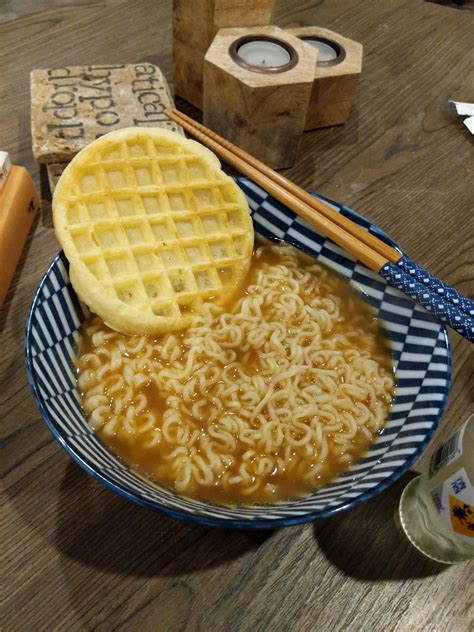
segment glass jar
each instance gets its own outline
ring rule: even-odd
[[[423,469],[422,474],[409,482],[400,499],[399,513],[402,526],[410,542],[421,552],[432,559],[443,563],[452,564],[474,558],[474,415],[471,415],[453,435],[436,450]]]

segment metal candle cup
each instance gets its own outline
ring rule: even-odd
[[[338,64],[343,61],[345,57],[345,50],[335,42],[327,39],[309,36],[304,38],[304,36],[299,39],[301,39],[318,50],[317,66],[330,66]]]
[[[289,44],[277,38],[259,34],[246,36],[239,38],[232,43],[229,49],[229,53],[234,62],[246,69],[254,72],[263,73],[280,73],[292,69],[298,62],[298,55],[295,49]]]

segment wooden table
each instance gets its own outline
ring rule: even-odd
[[[473,605],[469,597],[469,564],[447,567],[431,563],[410,547],[394,521],[399,497],[409,475],[372,501],[332,519],[280,531],[254,532],[228,531],[198,527],[168,519],[130,504],[95,481],[68,457],[53,439],[35,407],[25,375],[22,347],[26,315],[36,286],[58,248],[53,232],[47,179],[31,155],[29,108],[29,71],[34,68],[97,63],[153,62],[171,78],[171,2],[115,0],[17,0],[0,6],[0,43],[3,63],[0,67],[0,142],[16,163],[25,165],[33,174],[43,197],[43,210],[34,228],[1,317],[1,367],[2,471],[5,481],[1,533],[6,604],[0,626],[5,631],[67,630],[240,631],[412,630],[467,632]],[[467,294],[473,276],[467,248],[473,245],[472,141],[447,99],[474,99],[472,46],[473,14],[416,0],[333,0],[279,2],[274,22],[283,27],[317,23],[364,43],[364,66],[354,110],[345,126],[306,133],[298,162],[287,174],[301,185],[353,206],[382,227],[424,266]],[[450,331],[453,353],[453,388],[437,439],[445,437],[466,418],[470,404],[469,383],[472,373],[472,346]]]

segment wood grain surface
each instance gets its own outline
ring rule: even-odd
[[[28,167],[42,193],[43,208],[33,230],[1,316],[1,457],[3,497],[1,532],[3,601],[0,628],[7,631],[67,630],[210,631],[425,631],[468,632],[474,613],[469,589],[472,565],[441,566],[421,557],[400,534],[395,518],[400,494],[412,473],[370,502],[331,519],[299,527],[256,533],[211,529],[174,521],[134,506],[97,483],[69,458],[53,439],[35,407],[25,375],[22,344],[26,317],[37,284],[58,249],[52,227],[47,176],[32,158],[29,113],[29,71],[34,68],[87,64],[148,62],[159,65],[171,81],[171,2],[110,0],[0,3],[0,142],[16,163]],[[419,263],[465,293],[472,293],[473,211],[472,185],[474,172],[472,140],[447,99],[474,100],[474,83],[472,47],[473,13],[415,0],[326,0],[277,2],[274,21],[281,26],[319,24],[364,44],[364,65],[353,109],[346,125],[305,133],[296,165],[285,174],[303,186],[344,202],[364,214],[394,237]],[[423,458],[472,411],[473,353],[469,343],[450,331],[453,354],[453,385],[444,420]],[[198,113],[179,99],[178,106],[194,116]]]

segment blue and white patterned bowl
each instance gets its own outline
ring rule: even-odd
[[[294,525],[326,517],[353,507],[375,496],[397,480],[420,455],[435,431],[443,414],[450,386],[451,372],[450,349],[446,330],[424,310],[331,242],[249,180],[241,178],[237,180],[247,196],[252,212],[256,232],[266,237],[284,240],[312,254],[350,280],[376,308],[385,325],[396,367],[396,396],[387,426],[366,457],[339,479],[311,495],[274,506],[224,507],[182,498],[143,480],[106,449],[87,424],[80,406],[73,365],[79,326],[87,314],[87,309],[79,301],[69,282],[67,261],[62,253],[55,258],[46,273],[35,295],[27,323],[25,347],[28,376],[39,409],[54,436],[70,455],[89,473],[112,490],[140,505],[174,517],[212,526],[248,528],[271,528]],[[334,208],[393,246],[392,240],[354,211],[322,198]]]

